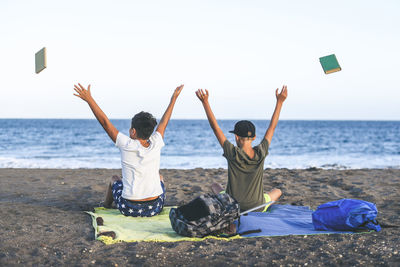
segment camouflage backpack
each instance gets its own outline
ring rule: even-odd
[[[235,220],[239,218],[239,211],[240,213],[239,203],[228,194],[220,194],[216,195],[210,194],[205,194],[198,197],[187,204],[176,208],[171,208],[169,216],[173,230],[180,235],[188,237],[203,237],[207,235],[215,235],[220,233],[222,229],[229,228]]]

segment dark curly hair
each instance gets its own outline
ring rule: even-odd
[[[131,128],[135,128],[137,135],[137,137],[141,139],[148,139],[151,135],[153,133],[154,129],[157,124],[157,122],[153,115],[147,112],[142,111],[134,116],[132,119],[131,124]]]

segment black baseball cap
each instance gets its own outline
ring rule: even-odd
[[[255,127],[253,123],[249,121],[245,120],[241,120],[236,123],[233,131],[228,131],[231,133],[233,133],[240,137],[255,137]]]

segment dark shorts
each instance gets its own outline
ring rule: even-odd
[[[122,195],[123,184],[122,181],[115,181],[112,185],[112,192],[114,200],[118,208],[122,214],[126,216],[141,217],[149,217],[154,216],[160,213],[164,207],[165,195],[165,188],[164,183],[160,181],[163,192],[158,198],[153,200],[140,202],[131,201],[123,198]]]

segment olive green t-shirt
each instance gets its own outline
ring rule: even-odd
[[[264,160],[268,153],[268,149],[269,145],[267,140],[263,138],[260,144],[254,147],[255,153],[254,158],[250,158],[241,148],[235,146],[227,140],[224,143],[223,148],[224,152],[223,156],[228,160],[228,180],[226,192],[236,199],[239,203],[242,211],[248,210],[265,203],[263,188],[263,180]],[[261,212],[264,209],[260,209]]]

